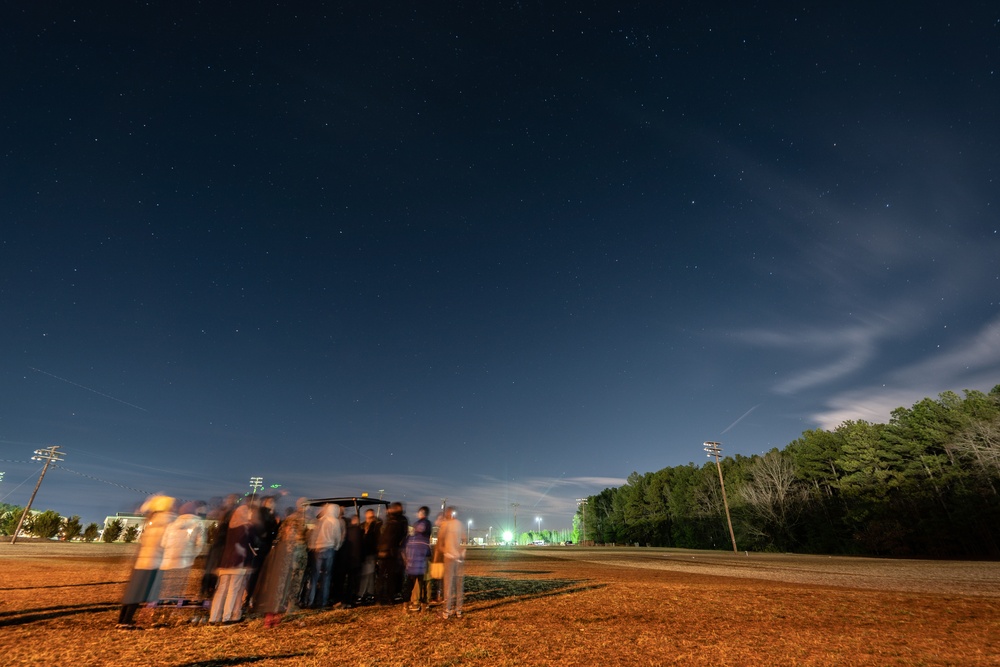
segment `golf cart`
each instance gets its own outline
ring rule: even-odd
[[[311,506],[322,506],[328,504],[334,504],[339,505],[344,509],[346,517],[346,510],[353,507],[360,520],[361,516],[361,509],[371,506],[378,506],[376,510],[378,514],[381,508],[389,505],[390,501],[364,496],[356,497],[339,497],[307,499],[307,504]]]

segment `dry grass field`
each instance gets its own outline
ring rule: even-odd
[[[176,611],[169,627],[149,628],[152,610],[141,609],[137,620],[148,628],[141,631],[115,631],[118,602],[131,565],[131,545],[2,543],[0,547],[0,665],[135,665],[180,666],[411,665],[1000,665],[1000,564],[860,559],[626,548],[534,547],[470,550],[465,617],[445,620],[431,613],[406,614],[397,606],[303,613],[270,630],[258,618],[228,627],[191,626],[189,611]]]

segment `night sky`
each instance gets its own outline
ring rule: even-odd
[[[59,445],[66,460],[46,475],[34,506],[93,521],[135,508],[153,491],[191,500],[247,490],[255,474],[296,496],[384,495],[415,508],[448,497],[477,530],[510,526],[516,502],[519,528],[569,528],[577,499],[623,483],[629,474],[705,460],[702,441],[721,440],[726,455],[754,455],[851,418],[886,422],[892,409],[947,390],[988,389],[1000,382],[1000,61],[1000,12],[990,3],[831,3],[815,8],[774,3],[710,9],[700,3],[548,2],[517,3],[401,2],[309,3],[7,3],[1,11],[0,131],[0,471],[0,502],[26,504],[42,465],[29,460],[35,448]]]

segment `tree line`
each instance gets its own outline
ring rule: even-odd
[[[721,463],[738,550],[944,558],[1000,558],[1000,388],[999,384],[988,393],[966,389],[961,396],[949,391],[893,411],[887,424],[848,420],[832,430],[809,430],[782,449],[775,448],[763,455],[725,457]],[[598,543],[623,543],[684,548],[731,549],[718,472],[714,460],[699,467],[692,463],[643,474],[632,473],[624,486],[606,489],[583,502],[573,522],[583,541]]]
[[[63,517],[53,510],[46,510],[42,512],[30,512],[24,519],[20,534],[46,539],[58,538],[65,541],[78,540],[92,542],[100,537],[105,542],[123,541],[132,542],[138,538],[139,530],[135,525],[124,527],[120,519],[113,520],[103,532],[97,523],[90,523],[84,527],[79,516]],[[12,504],[0,503],[0,536],[12,536],[26,508]]]

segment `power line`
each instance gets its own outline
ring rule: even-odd
[[[25,478],[25,479],[1,497],[0,495],[0,502],[3,502],[22,486],[30,480],[31,475]]]
[[[148,496],[153,494],[145,490],[139,489],[107,480],[69,469],[61,465],[53,464],[54,467],[67,472],[96,481],[127,490],[136,492]]]

